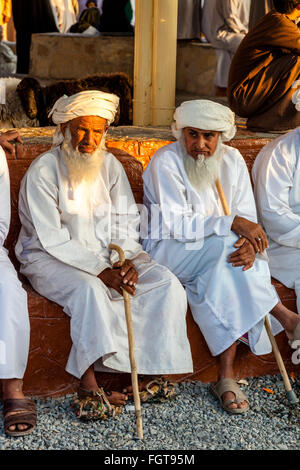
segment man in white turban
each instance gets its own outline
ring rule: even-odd
[[[85,91],[69,97],[65,96],[57,101],[51,112],[52,118],[57,127],[55,137],[56,147],[42,155],[32,163],[21,184],[19,204],[19,211],[22,227],[16,249],[16,254],[21,263],[21,272],[26,275],[35,289],[42,295],[64,307],[65,313],[71,317],[71,337],[73,343],[66,369],[71,374],[80,379],[79,398],[93,397],[93,409],[84,411],[91,417],[99,412],[99,402],[117,406],[125,404],[127,397],[126,393],[112,392],[106,393],[97,385],[94,370],[130,372],[127,335],[122,288],[131,294],[131,301],[138,372],[145,375],[178,374],[193,371],[190,348],[186,331],[186,298],[184,290],[174,275],[151,259],[138,242],[139,214],[123,167],[114,156],[105,150],[105,134],[116,113],[119,101],[118,96],[98,91]],[[124,266],[120,267],[117,253],[109,250],[110,242],[123,248],[126,258]]]
[[[151,160],[144,174],[144,203],[148,210],[148,233],[143,230],[143,246],[153,259],[169,268],[185,286],[188,300],[194,319],[202,332],[213,356],[219,356],[219,381],[212,385],[212,391],[219,399],[224,409],[231,413],[244,413],[249,407],[247,398],[241,391],[235,381],[233,366],[238,340],[247,333],[250,348],[256,355],[271,352],[271,346],[264,328],[264,318],[271,311],[271,323],[275,334],[285,328],[290,339],[300,333],[295,331],[299,321],[298,315],[282,306],[270,281],[270,275],[264,252],[268,245],[266,234],[256,222],[256,210],[248,170],[239,151],[222,143],[233,138],[235,133],[234,116],[230,109],[220,104],[205,100],[183,102],[175,111],[173,129],[177,141],[158,150]],[[224,213],[215,182],[219,178],[229,206],[230,215]]]

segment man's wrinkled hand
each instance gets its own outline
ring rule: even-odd
[[[10,142],[14,141],[19,143],[23,143],[18,132],[19,131],[11,130],[0,135],[0,144],[3,148],[6,151],[14,156],[15,156],[15,150],[14,145]]]
[[[267,236],[262,227],[258,224],[250,221],[242,217],[236,216],[233,221],[231,228],[232,232],[233,231],[240,236],[248,239],[252,244],[256,252],[263,253],[265,249],[269,247]]]
[[[126,259],[124,263],[120,272],[120,273],[123,278],[123,283],[128,285],[131,286],[136,287],[138,280],[138,274],[134,265],[132,261]],[[114,263],[113,268],[117,268],[121,267],[121,262],[118,262]]]
[[[233,267],[239,267],[243,266],[243,272],[249,269],[253,266],[255,259],[256,254],[254,248],[252,244],[248,239],[242,237],[234,244],[234,248],[239,248],[231,254],[228,258],[228,262],[232,264]]]
[[[138,274],[133,263],[129,260],[125,260],[123,267],[120,262],[114,263],[113,267],[112,269],[108,268],[101,272],[98,276],[107,287],[112,288],[122,295],[123,293],[122,289],[126,290],[130,295],[135,295],[136,291],[136,287],[138,280]]]

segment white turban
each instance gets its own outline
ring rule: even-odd
[[[184,102],[175,110],[174,117],[175,122],[172,125],[172,132],[176,139],[179,139],[183,129],[186,127],[191,127],[203,130],[217,131],[222,133],[222,141],[228,141],[232,139],[236,132],[235,119],[235,115],[228,107],[209,100],[193,100]]]
[[[112,94],[96,90],[86,90],[70,96],[64,95],[56,101],[48,116],[52,116],[52,121],[58,125],[64,123],[81,116],[98,116],[106,119],[109,125],[113,121],[119,105],[119,97],[114,94]],[[56,131],[53,140],[53,145],[58,145],[64,140],[59,126]]]
[[[300,89],[297,89],[293,95],[292,96],[292,101],[294,105],[295,103],[295,107],[297,111],[300,111]]]
[[[119,99],[116,95],[96,90],[87,90],[70,96],[64,95],[57,100],[49,114],[55,124],[61,124],[81,116],[98,116],[106,119],[110,125],[113,121],[119,104]]]

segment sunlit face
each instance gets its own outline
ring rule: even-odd
[[[71,134],[71,144],[75,151],[76,147],[82,153],[93,153],[99,146],[101,142],[102,138],[108,127],[106,119],[102,118],[98,116],[83,116],[72,119],[69,123],[62,124],[62,127],[61,127],[63,135],[65,135],[65,130],[68,124]]]
[[[203,154],[205,158],[207,158],[213,155],[217,147],[218,143],[218,139],[220,132],[208,130],[203,130],[196,128],[190,127],[186,127],[183,131],[185,141],[186,149],[189,155],[196,159],[199,154]]]

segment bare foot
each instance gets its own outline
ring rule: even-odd
[[[139,376],[138,379],[138,388],[139,392],[146,390],[147,384],[153,380],[154,380],[159,376]],[[133,390],[132,385],[130,385],[123,389],[123,393],[127,394],[130,398],[133,394]]]
[[[95,375],[93,366],[90,366],[81,378],[80,385],[81,388],[89,392],[97,391],[99,388]],[[105,391],[106,396],[111,405],[118,406],[122,406],[126,404],[128,397],[126,394],[115,391]]]
[[[248,406],[248,402],[246,401],[244,401],[240,403],[232,403],[228,406],[227,407],[231,409],[240,409],[247,408]],[[231,392],[224,392],[226,393],[222,394],[222,399],[223,405],[229,400],[235,400],[235,394]]]

